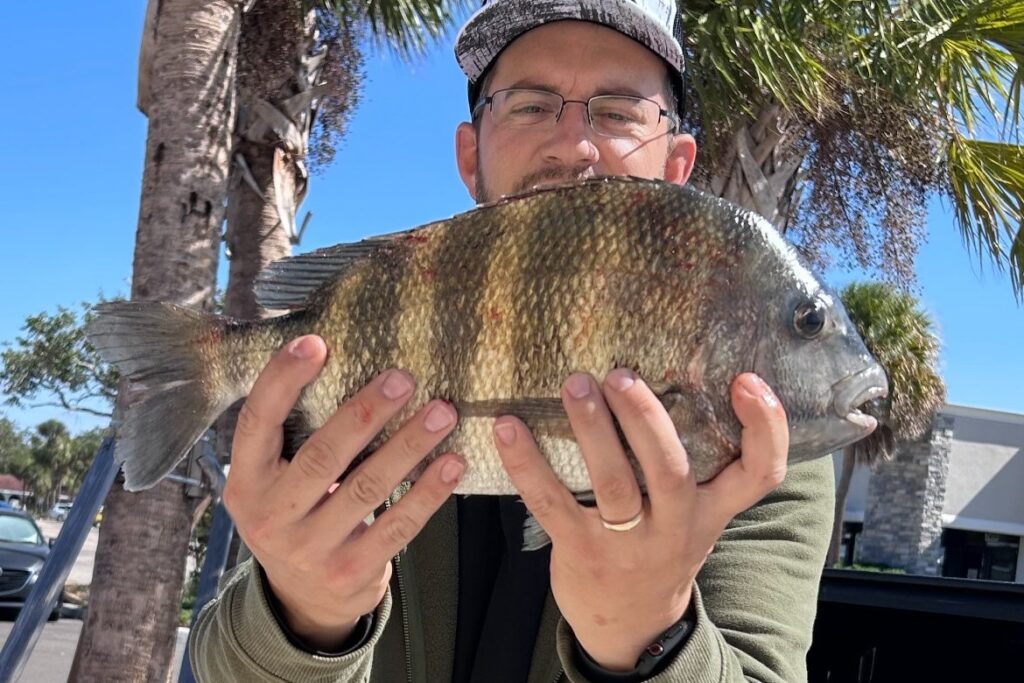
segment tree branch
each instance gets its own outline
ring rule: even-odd
[[[109,412],[105,412],[82,406],[74,406],[63,403],[44,402],[44,403],[31,404],[27,407],[33,408],[42,407],[60,407],[72,412],[84,412],[95,416],[111,418],[113,414]]]

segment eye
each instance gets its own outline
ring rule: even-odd
[[[811,301],[803,302],[796,307],[794,314],[794,330],[801,336],[807,339],[813,339],[821,333],[825,325],[827,313],[824,303],[816,299]]]

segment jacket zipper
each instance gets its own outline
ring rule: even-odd
[[[402,625],[405,661],[406,679],[408,683],[413,683],[413,673],[411,657],[411,639],[409,623],[409,615],[404,576],[402,569],[401,552],[394,559],[394,564],[402,615]],[[390,498],[385,501],[385,508],[390,509],[393,503]]]

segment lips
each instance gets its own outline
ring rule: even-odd
[[[875,363],[866,369],[845,378],[833,386],[834,399],[833,406],[835,413],[840,417],[864,430],[865,435],[872,432],[877,426],[877,419],[861,410],[865,403],[888,396],[888,383],[883,369]]]

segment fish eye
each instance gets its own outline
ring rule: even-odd
[[[821,333],[825,325],[827,314],[824,303],[816,299],[801,303],[796,308],[794,314],[794,329],[801,336],[807,339],[813,339]]]

